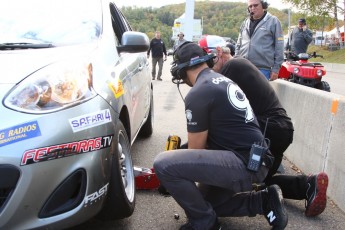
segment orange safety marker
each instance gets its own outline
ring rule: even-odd
[[[331,112],[334,116],[337,112],[339,103],[339,99],[333,99],[332,105],[331,108]]]

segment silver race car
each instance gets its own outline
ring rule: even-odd
[[[153,131],[153,89],[146,52],[149,47],[149,39],[145,34],[132,31],[130,25],[114,3],[106,0],[3,0],[0,18],[0,117],[0,229],[61,229],[77,225],[95,216],[107,220],[125,218],[133,213],[135,205],[135,183],[130,149],[137,135],[150,136]]]

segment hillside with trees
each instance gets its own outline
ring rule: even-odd
[[[212,34],[224,37],[230,37],[236,41],[242,21],[248,16],[246,3],[232,2],[195,2],[195,6],[194,19],[202,19],[203,23],[203,34]],[[136,7],[122,7],[121,9],[124,14],[130,23],[134,30],[146,33],[150,39],[154,37],[154,32],[157,30],[161,31],[162,38],[169,48],[171,45],[172,27],[175,19],[181,16],[185,10],[185,4],[175,4],[173,5],[168,5],[158,8],[146,7],[148,8]],[[278,17],[281,22],[284,33],[287,34],[289,25],[288,18],[288,9],[280,10],[275,8],[269,7],[268,11],[272,14]],[[299,17],[307,17],[301,13],[291,13],[291,24],[295,25]],[[316,19],[310,21],[309,28],[316,30],[320,30],[320,20],[314,20]],[[334,23],[327,17],[323,19],[326,20],[325,26],[334,26]]]

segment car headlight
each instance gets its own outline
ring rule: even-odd
[[[33,73],[13,88],[4,101],[5,106],[14,110],[30,113],[44,113],[56,111],[73,105],[89,99],[95,95],[92,89],[92,65],[83,63],[78,64],[69,62],[60,63],[49,65]]]
[[[299,72],[299,68],[295,67],[294,69],[294,73],[297,74]]]
[[[317,71],[317,76],[321,77],[322,75],[322,71],[323,70],[319,69]]]

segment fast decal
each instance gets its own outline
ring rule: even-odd
[[[78,132],[86,129],[104,124],[112,121],[111,118],[110,110],[109,109],[105,109],[105,110],[100,111],[83,115],[73,118],[69,119],[69,122],[73,132]]]
[[[0,130],[0,147],[17,142],[39,136],[41,136],[41,132],[38,124],[37,121],[34,121],[30,122],[11,127],[3,130]]]
[[[117,84],[112,83],[108,83],[109,88],[111,89],[114,94],[115,98],[117,98],[121,97],[124,93],[124,89],[123,84],[121,80],[119,80],[118,79]]]
[[[21,166],[23,166],[46,161],[58,159],[74,155],[86,153],[106,148],[110,147],[113,139],[113,135],[109,135],[107,136],[99,137],[88,139],[67,143],[32,149],[28,150],[24,152],[21,161]]]
[[[88,207],[86,206],[91,205],[95,202],[96,202],[106,195],[108,190],[109,183],[106,184],[106,185],[101,188],[97,191],[91,194],[86,196],[84,200],[84,207]]]

